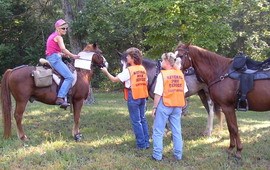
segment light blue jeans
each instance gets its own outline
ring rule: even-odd
[[[132,124],[133,131],[135,135],[137,148],[140,149],[144,149],[149,148],[150,144],[149,142],[149,138],[148,125],[147,120],[145,116],[146,106],[146,100],[145,98],[139,99],[133,99],[131,90],[129,90],[128,93],[128,99],[127,104],[129,112],[131,124]]]
[[[59,54],[55,53],[51,55],[46,57],[46,58],[52,66],[58,73],[64,77],[64,80],[59,90],[57,97],[63,98],[66,97],[67,94],[69,90],[72,85],[73,80],[74,80],[73,76],[71,72],[67,66],[62,60],[62,58]]]
[[[169,122],[171,127],[173,144],[173,153],[174,157],[178,160],[182,160],[183,148],[183,143],[181,129],[181,118],[182,108],[180,107],[168,107],[163,104],[163,102],[162,97],[157,107],[156,114],[154,121],[153,128],[153,155],[152,155],[155,159],[160,160],[162,159],[163,149],[163,138],[165,130],[165,126],[167,122],[168,120]]]

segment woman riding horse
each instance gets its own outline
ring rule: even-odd
[[[58,86],[54,81],[51,86],[47,87],[36,87],[32,76],[31,75],[35,67],[33,66],[22,66],[12,69],[8,69],[4,74],[2,78],[1,85],[1,97],[2,111],[4,130],[4,138],[9,138],[11,135],[11,112],[12,108],[11,97],[11,93],[16,103],[14,113],[14,117],[16,121],[18,138],[25,142],[28,138],[23,129],[22,122],[23,114],[28,101],[33,99],[49,105],[54,105],[57,97]],[[72,88],[70,101],[71,101],[73,107],[74,125],[72,130],[72,134],[75,140],[77,141],[81,139],[80,129],[79,131],[80,115],[81,109],[85,99],[87,98],[89,91],[89,85],[93,71],[91,69],[93,64],[100,67],[108,67],[105,59],[100,52],[100,51],[96,44],[90,44],[87,46],[91,46],[91,51],[89,51],[89,56],[91,53],[89,60],[90,64],[88,69],[80,69],[76,68],[77,72],[77,80],[75,84]]]

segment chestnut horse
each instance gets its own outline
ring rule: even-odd
[[[211,136],[213,129],[213,124],[214,114],[218,117],[219,123],[219,125],[222,129],[223,118],[221,114],[221,110],[219,106],[213,103],[211,99],[209,94],[207,85],[205,83],[198,81],[197,77],[194,72],[190,74],[185,74],[185,78],[187,86],[189,91],[186,93],[185,97],[189,97],[193,95],[198,94],[208,114],[207,121],[206,129],[203,131],[203,135],[210,136]],[[145,68],[147,72],[148,80],[148,87],[149,95],[153,100],[154,96],[154,90],[157,76],[161,69],[160,61],[155,61],[150,59],[144,58],[143,59],[142,64]],[[126,58],[127,53],[122,53],[118,52],[119,57],[120,56],[123,69],[127,67]],[[188,111],[186,107],[183,111],[183,114]]]
[[[2,111],[4,130],[4,138],[9,138],[11,135],[11,109],[12,111],[11,93],[16,103],[15,107],[14,116],[16,121],[18,138],[24,141],[28,140],[23,128],[22,123],[23,114],[27,105],[28,101],[33,99],[49,105],[54,105],[57,97],[57,90],[58,88],[55,82],[49,87],[36,87],[34,83],[33,77],[31,76],[32,72],[35,68],[34,66],[22,66],[12,69],[8,69],[4,74],[1,83],[1,97]],[[88,70],[84,69],[80,69],[76,68],[77,74],[77,80],[73,87],[72,87],[70,100],[73,110],[74,123],[72,131],[72,134],[75,140],[77,141],[81,140],[81,136],[79,128],[80,118],[80,114],[84,101],[87,97],[89,92],[89,86],[91,77],[93,73],[91,67],[94,65],[101,67],[107,66],[105,58],[101,55],[101,51],[96,44],[88,44],[84,51],[88,51],[94,53],[92,57],[92,63]]]
[[[240,82],[237,80],[232,79],[228,77],[230,65],[232,65],[232,59],[224,57],[215,53],[199,47],[193,45],[185,44],[180,44],[176,49],[175,55],[182,58],[182,64],[185,69],[191,66],[194,68],[198,75],[208,86],[211,98],[219,105],[221,106],[223,112],[224,112],[229,132],[230,140],[230,144],[228,148],[228,153],[232,154],[236,145],[236,151],[234,155],[238,158],[241,158],[241,152],[243,148],[238,131],[238,127],[236,114],[237,98],[236,96]],[[249,110],[256,111],[266,111],[270,110],[270,93],[269,89],[270,85],[270,80],[255,80],[253,89],[247,94],[247,98],[249,106]]]

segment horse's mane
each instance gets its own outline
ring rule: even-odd
[[[218,68],[216,67],[220,68],[215,70],[221,71],[216,73],[217,74],[222,74],[227,67],[228,69],[228,65],[232,62],[232,59],[231,58],[227,58],[221,55],[215,53],[194,45],[189,45],[189,54],[195,56],[201,56],[199,57],[204,59],[200,61],[202,61],[209,66],[209,69],[214,68]]]
[[[156,63],[154,60],[152,60],[147,58],[143,58],[143,60],[142,61],[144,66],[147,67],[152,68],[154,64],[155,67]]]

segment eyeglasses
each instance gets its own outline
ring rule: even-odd
[[[59,28],[63,30],[68,30],[68,27],[62,27],[64,28]]]

